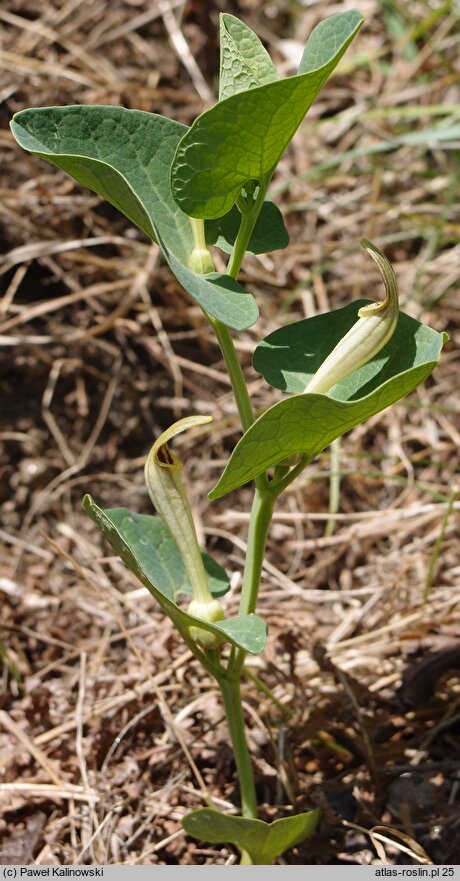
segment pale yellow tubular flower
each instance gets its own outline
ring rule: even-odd
[[[398,323],[399,311],[398,289],[395,273],[389,261],[379,249],[369,241],[365,239],[360,243],[378,266],[385,288],[386,295],[384,300],[364,306],[358,310],[358,320],[335,347],[305,387],[304,392],[325,394],[336,384],[372,359],[384,346],[392,336]]]
[[[145,476],[148,493],[155,508],[168,527],[178,546],[193,589],[193,599],[188,610],[193,615],[211,623],[221,620],[225,617],[220,603],[211,595],[197,538],[190,505],[180,475],[184,463],[172,453],[167,442],[184,430],[211,422],[213,417],[199,416],[191,416],[180,420],[172,425],[156,440],[149,453],[145,467]],[[193,639],[208,648],[214,648],[223,641],[211,633],[199,628],[190,628],[190,633]]]
[[[197,218],[190,217],[194,241],[194,248],[188,259],[188,266],[191,270],[200,275],[204,275],[215,271],[215,265],[211,254],[207,247],[205,235],[205,229],[204,220]]]

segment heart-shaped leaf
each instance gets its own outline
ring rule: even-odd
[[[181,633],[197,627],[218,635],[224,635],[228,642],[251,653],[258,653],[265,647],[267,632],[266,623],[256,615],[250,615],[235,619],[225,619],[215,624],[210,624],[187,613],[174,602],[173,597],[183,592],[188,583],[178,549],[169,534],[165,535],[163,530],[151,524],[159,518],[132,514],[125,509],[102,510],[88,493],[83,500],[83,507],[126,565],[153,596]],[[223,586],[225,572],[212,561],[211,571],[216,587],[216,579]],[[160,543],[158,548],[150,547],[140,539],[153,540],[157,537]],[[174,581],[176,573],[180,581],[177,586]],[[205,568],[210,567],[205,558]]]
[[[289,243],[289,236],[280,209],[268,198],[263,204],[247,246],[246,251],[255,254],[266,253],[287,247]],[[227,253],[231,253],[234,244],[240,227],[241,215],[237,207],[233,206],[231,210],[223,217],[205,222],[206,234],[206,240],[209,245],[215,245]]]
[[[16,114],[11,124],[13,135],[23,148],[67,172],[76,180],[109,201],[150,237],[159,243],[165,258],[180,283],[204,310],[227,325],[239,330],[249,327],[258,319],[258,309],[252,295],[245,291],[235,280],[224,274],[212,273],[202,277],[187,267],[194,244],[190,220],[178,207],[172,196],[169,175],[170,166],[178,143],[187,130],[185,126],[159,115],[113,106],[77,106],[29,109]]]
[[[227,815],[209,808],[202,808],[190,813],[183,818],[182,825],[187,833],[200,840],[212,843],[230,843],[236,845],[239,849],[248,853],[254,865],[268,865],[278,856],[288,849],[300,843],[314,833],[319,820],[319,809],[293,816],[282,818],[269,823],[259,820]]]
[[[353,10],[332,16],[319,24],[310,37],[297,75],[285,79],[273,81],[230,96],[199,116],[179,143],[172,167],[172,187],[174,197],[181,208],[189,215],[205,218],[217,218],[227,213],[235,202],[244,184],[250,180],[264,181],[269,177],[313,101],[362,25],[363,19],[359,12]]]
[[[192,586],[176,543],[169,529],[160,517],[151,515],[143,515],[129,511],[125,508],[106,509],[105,514],[115,526],[125,542],[131,549],[143,571],[151,582],[165,595],[174,601],[179,594],[193,595]],[[217,562],[204,551],[201,552],[210,590],[213,596],[218,597],[227,593],[230,589],[230,583],[226,572]]]
[[[290,393],[301,393],[325,359],[358,319],[358,310],[372,301],[358,300],[342,308],[293,323],[278,329],[261,341],[256,348],[253,359],[254,367],[270,385]],[[397,327],[391,338],[375,357],[340,382],[328,392],[328,397],[343,401],[354,400],[368,395],[394,376],[410,369],[435,354],[442,343],[442,335],[400,311]]]
[[[239,92],[277,80],[279,76],[275,66],[256,34],[240,20],[234,16],[224,12],[220,17],[220,68],[219,101]]]
[[[210,498],[217,498],[251,480],[273,465],[294,454],[302,453],[311,459],[342,434],[404,397],[429,375],[437,364],[446,336],[422,324],[401,312],[397,328],[390,340],[375,358],[337,384],[328,394],[297,394],[276,404],[265,412],[239,440],[218,483],[210,494]],[[356,320],[358,308],[368,301],[361,301],[341,309],[296,323],[276,331],[259,345],[253,362],[271,384],[290,392],[298,392],[305,387],[310,377]]]

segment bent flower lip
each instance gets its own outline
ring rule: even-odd
[[[399,315],[399,302],[397,282],[393,267],[384,254],[369,240],[363,239],[361,245],[377,264],[385,287],[386,299],[364,306],[358,310],[358,320],[334,348],[304,389],[303,393],[327,393],[333,386],[372,359],[384,347],[395,331]]]

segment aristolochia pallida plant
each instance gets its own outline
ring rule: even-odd
[[[240,783],[242,816],[225,815],[212,806],[189,813],[182,823],[190,834],[213,843],[233,843],[241,851],[241,863],[265,864],[315,832],[318,811],[288,816],[268,824],[257,819],[257,799],[239,691],[247,652],[262,652],[266,641],[266,624],[255,613],[267,534],[276,499],[312,459],[342,434],[405,396],[430,374],[439,359],[444,337],[399,311],[396,277],[386,257],[368,240],[361,243],[379,269],[386,293],[383,302],[361,302],[280,328],[258,344],[253,365],[269,383],[288,394],[256,419],[230,330],[241,331],[255,324],[259,312],[253,296],[236,281],[245,254],[267,252],[287,246],[288,236],[279,210],[267,196],[268,185],[280,158],[313,101],[363,24],[360,12],[348,11],[328,18],[316,27],[307,43],[297,74],[283,80],[254,32],[228,13],[221,16],[220,99],[188,128],[163,116],[111,106],[74,106],[31,109],[17,113],[11,125],[20,146],[64,170],[118,208],[161,248],[162,254],[181,285],[199,306],[216,334],[231,380],[243,433],[209,498],[216,499],[252,480],[255,484],[239,613],[237,618],[227,618],[220,598],[230,589],[226,572],[199,547],[189,503],[181,478],[182,464],[169,446],[177,433],[210,422],[210,417],[191,416],[166,429],[154,444],[145,464],[146,484],[158,516],[139,515],[122,508],[102,510],[88,494],[83,501],[84,508],[131,571],[152,594],[180,632],[187,645],[221,690]],[[216,272],[210,245],[230,255],[225,273]],[[188,606],[177,604],[177,596],[191,595]]]

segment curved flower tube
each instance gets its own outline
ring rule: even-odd
[[[364,306],[358,310],[358,320],[335,347],[305,387],[304,392],[326,394],[333,386],[373,358],[384,347],[395,331],[399,315],[398,289],[395,273],[388,259],[373,243],[365,239],[360,242],[378,266],[385,288],[386,295],[384,300]]]
[[[184,463],[172,453],[168,446],[169,440],[186,429],[211,422],[212,417],[200,416],[192,416],[179,420],[162,433],[153,445],[148,456],[145,467],[145,476],[148,493],[155,508],[168,527],[178,546],[193,589],[193,599],[188,610],[194,616],[211,623],[221,620],[225,617],[220,603],[211,595],[197,538],[190,505],[180,475]],[[192,627],[189,632],[194,640],[207,648],[215,648],[223,641],[208,631]]]

